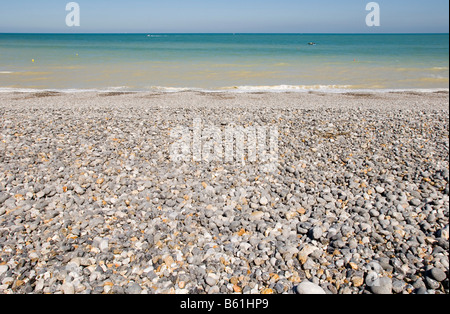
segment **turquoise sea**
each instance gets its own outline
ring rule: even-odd
[[[257,90],[290,91],[369,89],[385,90],[410,89],[449,89],[449,34],[366,34],[362,35],[338,34],[0,34],[0,91],[35,89],[58,90],[119,90],[130,91],[200,89],[205,90]]]

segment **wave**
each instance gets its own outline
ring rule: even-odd
[[[277,85],[273,86],[240,86],[226,87],[222,89],[226,90],[230,90],[238,92],[285,92],[289,91],[296,92],[304,92],[317,91],[322,92],[320,91],[327,92],[325,91],[332,92],[347,91],[353,87],[350,85]]]
[[[425,93],[449,92],[449,88],[396,88],[360,88],[355,86],[329,85],[305,86],[296,86],[282,85],[280,86],[240,86],[229,89],[225,89],[226,92],[235,93],[281,93],[285,92],[298,93],[312,93],[335,94],[356,93],[385,94],[386,93]]]
[[[11,74],[14,72],[6,71],[0,71],[0,74]]]
[[[76,93],[97,92],[103,92],[103,90],[99,89],[53,89],[45,88],[41,89],[31,88],[16,88],[4,87],[0,87],[0,93],[35,93],[45,92],[66,93]]]

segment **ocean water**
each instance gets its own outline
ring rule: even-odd
[[[360,35],[334,34],[0,34],[0,90],[34,89],[59,90],[108,90],[145,91],[149,90],[176,91],[186,89],[246,91],[252,90],[295,91],[328,90],[338,91],[352,89],[360,90],[449,89],[449,34]]]

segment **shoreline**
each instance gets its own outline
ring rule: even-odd
[[[449,93],[450,88],[389,88],[381,89],[359,88],[332,86],[323,86],[317,85],[305,86],[301,85],[297,86],[291,85],[275,85],[273,86],[241,86],[214,88],[177,87],[164,87],[156,86],[149,89],[141,90],[128,89],[127,87],[114,87],[102,89],[76,89],[28,88],[14,88],[0,87],[0,94],[6,93],[34,93],[53,92],[66,94],[83,93],[114,93],[112,92],[133,94],[138,93],[173,93],[188,92],[211,93],[276,93],[297,93],[302,94],[315,93],[334,94],[359,93],[381,94],[390,93]]]
[[[68,109],[81,107],[106,108],[113,111],[115,107],[121,110],[125,107],[136,108],[183,108],[194,110],[203,108],[216,109],[238,108],[244,110],[254,111],[263,108],[274,110],[279,110],[292,108],[320,110],[328,108],[345,109],[355,108],[360,109],[371,109],[379,111],[392,110],[417,110],[428,109],[448,111],[449,95],[448,90],[429,91],[425,92],[416,90],[381,92],[348,91],[341,93],[331,93],[315,91],[305,92],[270,92],[262,91],[254,92],[194,91],[190,90],[173,92],[162,92],[94,91],[64,92],[47,90],[33,91],[23,92],[0,92],[0,108],[13,108],[23,103],[32,108],[60,108]],[[67,102],[74,106],[66,106]]]

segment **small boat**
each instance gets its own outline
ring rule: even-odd
[[[313,42],[309,42],[308,45],[314,46],[317,44]]]

